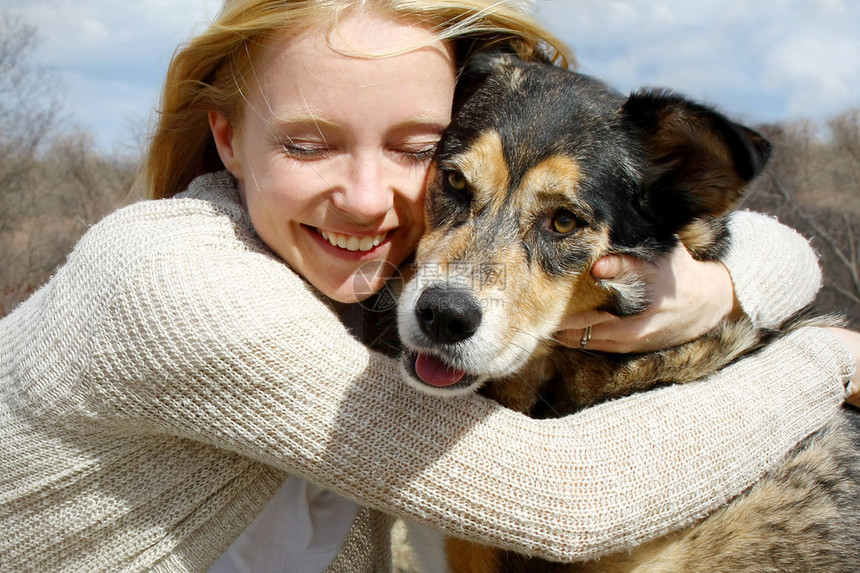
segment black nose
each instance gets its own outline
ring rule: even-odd
[[[421,329],[429,338],[435,342],[448,344],[459,342],[468,338],[476,332],[481,322],[482,314],[479,302],[466,290],[461,288],[439,287],[429,287],[421,293],[414,310]]]

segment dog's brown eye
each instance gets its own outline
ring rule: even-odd
[[[578,219],[571,212],[564,209],[561,209],[554,214],[551,223],[552,230],[560,234],[566,234],[570,233],[576,229],[579,223]]]
[[[447,175],[447,181],[449,186],[453,189],[459,191],[464,190],[466,186],[466,180],[462,173],[455,171],[450,171]]]

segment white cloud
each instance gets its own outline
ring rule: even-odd
[[[143,56],[150,57],[161,54],[170,54],[177,43],[186,37],[195,25],[213,16],[221,2],[215,0],[143,0],[118,2],[114,0],[75,0],[64,2],[56,0],[7,0],[7,10],[18,15],[36,27],[43,42],[37,58],[47,64],[58,66],[81,63],[139,61]]]
[[[603,78],[625,91],[644,85],[658,85],[672,88],[718,105],[729,112],[752,121],[772,121],[801,116],[819,121],[850,107],[860,106],[860,33],[860,3],[841,0],[700,0],[694,3],[683,0],[538,0],[538,15],[577,51],[582,70]]]
[[[846,103],[858,103],[857,89],[860,85],[860,43],[841,36],[816,36],[802,35],[786,41],[776,46],[767,54],[764,81],[775,89],[786,92],[789,112],[793,114],[804,115],[815,109],[835,109]]]

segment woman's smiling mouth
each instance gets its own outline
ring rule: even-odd
[[[332,245],[350,251],[357,251],[366,252],[381,244],[387,236],[387,232],[378,234],[361,236],[356,236],[324,231],[320,229],[315,229],[318,234]]]

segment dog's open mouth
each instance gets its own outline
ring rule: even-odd
[[[430,386],[438,388],[445,388],[465,386],[469,386],[476,380],[476,376],[468,375],[465,371],[453,367],[441,359],[430,354],[409,352],[405,357],[410,373],[417,379]]]

